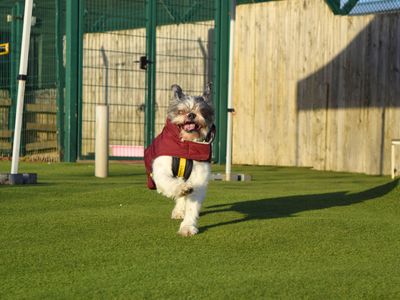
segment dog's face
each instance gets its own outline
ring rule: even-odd
[[[176,85],[172,85],[173,97],[168,109],[168,116],[169,120],[180,128],[180,136],[182,140],[201,142],[205,141],[207,136],[214,121],[214,110],[210,99],[211,95],[211,83],[209,83],[206,88],[202,96],[188,96],[184,94],[180,86]]]

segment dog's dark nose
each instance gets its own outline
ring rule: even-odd
[[[196,118],[196,114],[194,113],[189,113],[187,116],[190,121],[191,119],[191,121],[195,119]]]

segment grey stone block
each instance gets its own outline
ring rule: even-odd
[[[7,173],[4,173],[0,174],[0,184],[20,185],[21,184],[36,184],[37,182],[37,174],[35,173],[28,173],[20,174],[22,173],[14,174]]]
[[[9,184],[13,185],[17,185],[25,183],[23,181],[23,174],[9,174]]]
[[[37,182],[37,174],[35,173],[24,173],[23,176],[23,183],[26,184],[36,184]]]

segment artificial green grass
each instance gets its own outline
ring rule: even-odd
[[[241,299],[400,299],[400,259],[398,254],[400,247],[400,189],[397,181],[392,181],[387,177],[315,171],[307,169],[291,168],[237,166],[234,170],[252,174],[252,182],[211,182],[200,220],[200,234],[186,239],[176,234],[180,222],[170,219],[173,202],[145,188],[144,166],[115,163],[110,166],[110,177],[106,179],[95,178],[93,164],[21,164],[21,172],[38,172],[39,184],[26,186],[0,186],[0,299]],[[9,163],[1,162],[0,172],[9,172]]]

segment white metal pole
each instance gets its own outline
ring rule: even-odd
[[[23,113],[23,109],[25,89],[27,70],[29,50],[30,37],[32,13],[33,0],[26,0],[25,4],[23,26],[23,30],[21,48],[21,53],[18,80],[19,81],[18,88],[17,101],[16,114],[14,134],[13,145],[12,163],[11,170],[11,174],[17,174],[18,172],[19,155]]]
[[[233,92],[234,58],[234,43],[235,31],[236,9],[236,0],[232,0],[230,10],[230,32],[229,39],[230,37],[229,50],[229,68],[228,91],[228,100],[227,131],[226,159],[226,180],[230,182],[231,176],[232,152],[232,125],[233,101]]]

